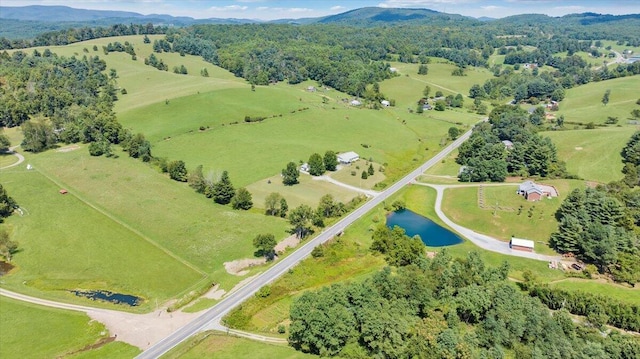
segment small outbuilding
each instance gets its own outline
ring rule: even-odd
[[[308,92],[315,92],[318,90],[313,86],[308,86],[307,89]]]
[[[513,142],[509,140],[503,140],[502,142],[507,150],[512,150],[514,146]]]
[[[513,237],[512,237],[509,243],[509,247],[514,250],[519,250],[524,251],[533,252],[534,248],[534,242],[530,240]]]
[[[65,189],[60,189],[59,192],[60,194],[64,194],[63,195],[68,193],[69,192]]]
[[[309,170],[310,168],[308,163],[303,163],[300,167],[300,171],[305,172],[309,172]]]
[[[342,164],[350,164],[358,160],[360,156],[356,153],[352,151],[343,153],[337,155],[338,162]]]
[[[381,102],[382,106],[387,107],[391,106],[390,105],[390,102],[387,100],[382,100]]]
[[[349,103],[353,106],[360,106],[361,104],[361,102],[357,100],[353,100]]]

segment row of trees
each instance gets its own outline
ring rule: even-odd
[[[252,194],[245,188],[241,187],[236,190],[231,182],[227,171],[223,171],[219,179],[216,182],[211,176],[207,177],[204,176],[202,165],[197,166],[195,170],[189,174],[187,171],[183,161],[175,161],[167,163],[167,171],[172,179],[179,181],[187,181],[190,187],[198,193],[204,194],[207,198],[211,198],[216,203],[223,205],[231,204],[234,209],[248,210],[253,207]]]
[[[289,343],[298,350],[324,356],[337,356],[345,358],[500,358],[513,356],[519,358],[634,358],[640,355],[640,346],[637,338],[616,333],[602,336],[598,330],[575,325],[566,309],[551,313],[538,299],[527,296],[506,281],[508,264],[497,268],[488,268],[474,251],[465,258],[453,260],[444,250],[431,261],[423,257],[418,263],[393,269],[386,268],[367,279],[305,292],[292,303],[290,311]]]
[[[326,151],[324,157],[317,153],[312,154],[308,160],[309,172],[312,176],[321,176],[327,171],[335,171],[338,164],[337,156],[335,152],[331,151]],[[300,174],[298,167],[295,162],[289,162],[285,168],[281,172],[283,184],[290,186],[299,183],[298,179]]]
[[[12,256],[18,249],[18,243],[11,240],[9,234],[5,228],[0,227],[0,256],[4,257],[7,261],[11,261]],[[18,206],[15,200],[9,196],[2,184],[0,184],[0,223],[3,223],[4,218],[11,216]]]
[[[509,174],[519,176],[567,177],[564,163],[558,160],[556,148],[549,138],[543,137],[536,133],[536,126],[531,122],[536,118],[515,106],[504,105],[494,108],[490,114],[488,123],[481,123],[475,127],[469,140],[461,145],[456,162],[461,165],[465,166],[458,176],[461,181],[481,182],[485,181],[502,182]],[[501,142],[507,139],[513,143],[513,148],[509,149]]]

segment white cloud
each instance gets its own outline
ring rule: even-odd
[[[583,6],[579,6],[575,5],[577,6],[560,6],[554,7],[551,9],[558,11],[572,11],[579,12],[584,11],[585,8]]]
[[[492,11],[502,9],[504,8],[500,6],[491,5],[487,5],[489,6],[481,6],[481,10],[482,9],[486,11]]]
[[[341,6],[337,5],[339,6],[334,6],[329,9],[332,11],[341,11],[346,9],[345,7]]]
[[[225,12],[244,11],[248,9],[248,7],[247,6],[233,5],[230,5],[221,7],[214,6],[209,8],[208,10],[212,11]]]

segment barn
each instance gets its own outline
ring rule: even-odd
[[[533,252],[534,248],[534,242],[530,240],[517,238],[516,237],[512,237],[509,243],[509,247],[514,250],[519,250],[524,251]]]

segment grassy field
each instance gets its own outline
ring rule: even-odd
[[[567,90],[565,99],[561,102],[559,111],[555,113],[557,117],[564,114],[565,120],[565,127],[571,128],[570,122],[603,124],[609,116],[618,118],[618,124],[625,125],[633,109],[639,107],[635,103],[640,96],[637,90],[640,86],[640,76],[631,76],[606,81],[594,82]],[[601,101],[606,90],[611,90],[609,103],[605,106]]]
[[[359,193],[333,184],[325,181],[312,180],[312,176],[305,174],[301,174],[299,178],[299,183],[292,186],[287,186],[283,185],[281,175],[276,175],[259,181],[246,187],[252,194],[252,198],[254,203],[254,207],[264,209],[266,197],[271,193],[276,192],[281,194],[287,201],[289,208],[294,208],[302,204],[305,204],[315,208],[318,204],[321,197],[326,194],[330,194],[337,200],[345,203],[357,196]]]
[[[549,285],[554,288],[558,288],[569,291],[587,292],[588,293],[596,294],[636,305],[640,305],[640,287],[631,288],[617,284],[593,280],[574,278],[568,278],[563,280],[551,282]]]
[[[223,262],[252,256],[254,251],[251,241],[258,233],[267,232],[275,234],[277,238],[285,238],[287,225],[283,219],[252,213],[243,213],[218,205],[186,186],[172,181],[149,166],[125,156],[115,159],[89,157],[84,148],[68,152],[51,151],[41,154],[28,156],[28,160],[38,171],[17,170],[3,175],[3,183],[21,206],[25,207],[29,214],[23,217],[14,216],[9,219],[23,250],[15,256],[15,262],[21,269],[5,279],[6,284],[19,291],[39,290],[62,291],[82,286],[92,289],[109,289],[142,296],[146,299],[166,299],[207,283],[201,279],[207,277],[227,290],[238,282],[241,278],[227,274],[223,266]],[[71,296],[65,292],[43,294],[47,296]],[[63,196],[57,193],[60,188],[66,188],[70,194]],[[50,182],[43,175],[55,179],[56,183]]]
[[[15,156],[11,154],[4,153],[0,153],[0,168],[11,165],[17,162],[18,158]]]
[[[368,170],[370,163],[365,159],[361,159],[351,164],[343,166],[337,172],[328,172],[327,174],[336,180],[349,185],[361,188],[372,189],[377,183],[381,182],[386,178],[384,172],[380,172],[381,164],[376,163],[372,163],[374,170],[374,175],[368,175],[367,179],[362,179],[362,172]],[[355,175],[351,174],[355,171]]]
[[[553,180],[539,183],[556,186],[561,196],[551,199],[545,199],[535,202],[530,202],[515,193],[517,186],[511,186],[483,187],[482,192],[484,199],[484,208],[480,208],[479,202],[480,190],[476,187],[447,189],[443,201],[443,210],[450,219],[461,225],[505,241],[509,240],[512,236],[534,240],[538,244],[536,252],[548,253],[547,245],[550,234],[557,229],[557,223],[554,216],[555,212],[565,198],[572,189],[584,186],[584,182],[579,181]]]
[[[262,358],[294,359],[317,358],[317,356],[299,352],[288,346],[271,344],[259,342],[252,340],[230,336],[214,332],[205,332],[197,335],[188,341],[183,343],[165,355],[164,357],[168,359],[210,358],[223,359]]]
[[[605,183],[623,178],[622,170],[623,166],[620,152],[636,130],[636,127],[625,126],[623,127],[615,127],[599,128],[592,130],[583,130],[548,132],[542,134],[551,138],[558,150],[558,157],[565,161],[569,172],[587,180]]]
[[[150,35],[151,44],[143,44],[143,35],[138,36],[126,36],[102,38],[61,46],[37,47],[41,52],[47,47],[53,52],[63,56],[97,56],[106,61],[108,69],[115,68],[119,77],[117,81],[119,87],[127,89],[127,95],[120,95],[115,109],[119,113],[158,102],[164,103],[165,99],[171,99],[218,89],[243,87],[248,89],[249,85],[243,80],[237,78],[229,72],[194,56],[186,56],[182,57],[176,53],[169,53],[155,54],[158,59],[162,59],[169,67],[169,71],[161,71],[144,64],[144,58],[151,54],[153,41],[157,39],[163,39],[165,35]],[[123,43],[128,40],[134,47],[137,57],[136,61],[132,60],[130,54],[113,52],[105,56],[101,47],[116,41]],[[172,72],[173,67],[183,65],[188,69],[188,75],[179,75]],[[206,67],[209,74],[208,78],[200,76],[200,71]],[[93,51],[94,44],[98,47],[98,51]]]
[[[11,275],[3,278],[4,285],[15,290],[28,292],[32,290],[55,292],[55,296],[64,300],[73,300],[77,298],[68,290],[79,289],[107,290],[139,296],[148,301],[152,298],[164,301],[184,290],[188,283],[192,284],[203,278],[201,274],[168,255],[130,230],[86,204],[72,192],[66,195],[58,194],[59,187],[36,171],[17,170],[2,173],[4,187],[23,209],[24,216],[13,215],[6,221],[13,229],[13,237],[18,239],[21,251],[14,258],[14,264],[19,268]],[[139,253],[145,253],[143,261]]]
[[[90,319],[86,314],[44,307],[21,302],[0,296],[0,344],[0,358],[52,358],[61,357],[86,358],[96,358],[103,354],[107,354],[112,358],[130,358],[139,353],[138,349],[123,343],[110,343],[98,349],[84,352],[73,355],[69,355],[97,342],[108,335],[103,325]]]

